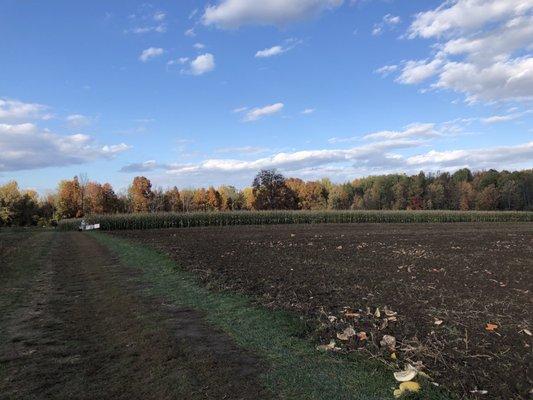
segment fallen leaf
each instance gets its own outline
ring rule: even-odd
[[[420,386],[417,382],[407,381],[400,384],[399,389],[395,389],[393,393],[394,397],[397,398],[401,397],[404,393],[409,392],[417,392],[420,390]]]
[[[345,317],[350,318],[359,318],[360,316],[360,314],[358,313],[347,312],[343,315],[345,315]]]
[[[332,323],[336,321],[338,319],[336,318],[338,317],[332,315],[328,316],[328,320]]]
[[[487,323],[485,329],[488,331],[493,331],[498,328],[498,325],[490,323]]]
[[[531,331],[527,329],[525,329],[521,330],[529,336],[532,336],[532,332]]]
[[[392,353],[391,355],[391,359],[396,360],[397,360],[397,358],[396,353]]]
[[[348,326],[342,333],[337,333],[337,338],[341,340],[346,341],[350,339],[352,337],[356,335],[356,333],[352,326]]]
[[[420,384],[416,382],[410,381],[406,381],[408,382],[402,382],[399,387],[401,391],[418,392],[420,389]]]
[[[392,353],[395,349],[396,343],[396,339],[394,336],[388,335],[384,335],[380,342],[380,346],[388,348]]]
[[[381,317],[381,313],[379,307],[377,307],[375,312],[374,315],[375,318],[379,318]]]
[[[324,351],[333,350],[335,347],[335,340],[332,339],[329,344],[325,344],[316,346],[317,350]]]
[[[367,332],[362,331],[357,334],[357,335],[359,339],[359,340],[363,341],[368,339],[368,337],[366,333]]]
[[[410,381],[416,377],[417,373],[418,372],[416,368],[409,364],[407,364],[406,369],[402,371],[396,372],[395,371],[394,376],[397,381],[404,382]]]
[[[444,321],[439,319],[435,319],[434,324],[438,326],[440,326]]]
[[[397,312],[395,312],[387,308],[384,308],[384,312],[387,317],[397,316]]]
[[[335,248],[338,250],[342,250],[343,246],[342,248],[342,245],[340,245]]]

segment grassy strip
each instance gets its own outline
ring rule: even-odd
[[[89,223],[100,223],[101,229],[106,230],[196,227],[194,226],[247,225],[322,223],[412,223],[443,222],[533,222],[533,212],[501,211],[462,211],[440,210],[429,211],[353,210],[343,210],[333,211],[248,211],[214,212],[170,213],[161,212],[155,213],[118,214],[95,215],[84,218]],[[59,230],[77,230],[80,224],[81,219],[67,219],[59,222]]]
[[[276,311],[272,311],[256,306],[243,296],[230,293],[213,293],[199,285],[193,275],[179,268],[172,260],[152,249],[101,233],[91,233],[98,241],[118,254],[124,264],[133,267],[140,268],[143,272],[142,279],[151,284],[149,292],[179,306],[190,307],[203,312],[210,323],[231,336],[237,344],[261,356],[271,366],[263,377],[267,386],[282,399],[383,399],[392,398],[392,390],[396,384],[392,376],[392,371],[386,369],[382,364],[365,359],[356,354],[346,355],[326,354],[317,351],[313,343],[305,337],[306,328],[304,322],[294,315]],[[421,393],[409,398],[432,399],[449,399],[430,385],[424,385]]]

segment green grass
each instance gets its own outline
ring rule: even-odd
[[[85,218],[87,223],[100,223],[102,230],[139,229],[206,226],[235,225],[295,224],[308,223],[416,223],[439,222],[533,222],[533,212],[503,211],[451,211],[447,210],[419,211],[363,210],[340,210],[338,211],[248,211],[214,212],[170,213],[161,212],[156,213],[118,214],[95,215]],[[75,230],[80,226],[81,219],[67,219],[59,222],[59,230]]]
[[[150,294],[163,297],[167,301],[179,306],[193,308],[202,312],[209,323],[231,336],[238,345],[260,356],[269,367],[263,378],[265,383],[273,393],[284,399],[367,399],[384,399],[393,398],[392,391],[397,384],[393,378],[392,371],[376,361],[371,361],[357,354],[344,355],[318,352],[314,344],[306,337],[307,329],[306,322],[295,315],[277,311],[271,311],[255,305],[244,296],[225,292],[211,292],[200,285],[193,275],[183,270],[167,257],[152,249],[134,244],[125,240],[95,232],[91,234],[102,244],[114,251],[125,265],[140,269],[142,273],[141,280],[150,284],[147,290]],[[435,400],[450,398],[428,384],[424,384],[421,393],[409,398],[431,399]]]
[[[34,229],[2,228],[0,232],[0,274],[0,348],[6,341],[6,328],[9,320],[16,311],[24,304],[31,294],[31,289],[38,274],[42,261],[50,251],[50,246],[54,234],[48,231]],[[2,382],[6,364],[0,362],[0,382]]]

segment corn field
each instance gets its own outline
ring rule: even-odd
[[[533,222],[533,212],[493,211],[400,211],[378,210],[345,210],[341,211],[248,211],[214,212],[172,213],[151,213],[95,215],[84,218],[88,224],[99,223],[102,230],[146,229],[164,228],[175,228],[209,226],[240,225],[295,224],[334,223],[417,223],[440,222]],[[59,229],[65,231],[78,229],[81,219],[66,219],[60,221],[58,225]]]

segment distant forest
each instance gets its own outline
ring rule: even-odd
[[[306,181],[296,178],[286,178],[275,170],[263,170],[259,172],[249,187],[239,190],[232,186],[226,186],[192,189],[154,188],[148,178],[141,176],[134,178],[126,193],[116,193],[110,184],[91,181],[84,174],[59,182],[56,192],[41,197],[33,190],[21,190],[15,180],[0,186],[0,226],[47,225],[61,219],[79,217],[91,214],[153,212],[225,211],[230,210],[326,210],[358,209],[365,210],[533,210],[533,169],[512,172],[491,170],[474,172],[464,168],[452,174],[447,172],[434,174],[421,172],[411,176],[396,174],[371,176],[340,184],[333,183],[327,178],[317,181]]]

